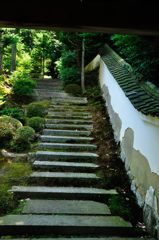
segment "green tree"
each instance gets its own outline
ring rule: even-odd
[[[33,71],[39,71],[44,76],[47,66],[49,61],[51,61],[52,56],[55,51],[55,49],[58,44],[55,33],[51,31],[34,31],[33,34],[33,47],[31,55],[32,61]]]
[[[159,77],[158,69],[159,67],[159,51],[158,47],[154,47],[153,42],[150,38],[144,36],[130,35],[125,35],[115,34],[111,36],[112,43],[112,47],[131,65],[137,78],[140,82],[151,81],[159,85],[158,79]]]

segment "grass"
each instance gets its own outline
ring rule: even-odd
[[[5,163],[1,169],[0,169],[3,173],[0,178],[0,215],[3,215],[12,212],[13,209],[17,208],[17,207],[19,203],[14,197],[12,193],[8,191],[14,185],[27,185],[27,181],[28,177],[31,173],[31,168],[30,164],[26,163],[16,163],[8,162],[6,163]]]

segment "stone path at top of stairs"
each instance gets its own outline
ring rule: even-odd
[[[35,99],[38,100],[49,100],[53,97],[54,98],[69,97],[69,95],[62,90],[61,81],[60,83],[59,79],[45,78],[43,79],[36,79],[37,85],[35,89],[33,94]]]
[[[116,190],[112,190],[102,189],[99,187],[102,180],[96,173],[100,167],[98,164],[98,156],[96,153],[96,146],[91,132],[93,127],[91,115],[87,109],[87,98],[66,97],[60,99],[53,97],[46,119],[45,129],[43,131],[39,145],[39,149],[36,153],[36,158],[32,164],[33,172],[29,177],[29,186],[13,186],[11,190],[16,198],[21,199],[27,199],[21,213],[17,214],[12,214],[0,217],[0,236],[10,235],[16,239],[55,239],[57,238],[63,240],[70,239],[86,239],[95,240],[99,238],[102,240],[107,239],[121,240],[122,239],[137,239],[137,236],[131,224],[120,217],[112,215],[106,203],[109,197],[117,194]],[[89,121],[84,118],[85,116],[90,116]],[[58,116],[53,114],[57,111],[59,112]]]

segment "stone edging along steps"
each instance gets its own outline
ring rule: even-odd
[[[106,202],[109,197],[117,194],[116,189],[108,190],[95,187],[101,181],[100,177],[96,175],[96,171],[101,167],[97,164],[98,156],[95,152],[97,145],[91,143],[93,140],[91,133],[93,127],[91,115],[87,109],[87,98],[68,97],[60,98],[54,97],[47,116],[45,128],[41,136],[41,142],[39,145],[40,150],[36,154],[36,158],[32,165],[34,171],[29,178],[29,186],[14,186],[9,190],[19,199],[28,199],[20,214],[13,214],[0,217],[0,236],[8,235],[15,236],[15,239],[56,239],[59,235],[58,239],[65,240],[69,238],[74,239],[80,239],[95,240],[99,238],[102,240],[107,239],[111,239],[118,240],[130,238],[135,239],[137,236],[131,224],[118,216],[112,216]],[[69,106],[71,110],[68,115]],[[87,114],[82,114],[84,110]],[[82,239],[77,237],[82,235]],[[89,117],[88,121],[85,117]]]

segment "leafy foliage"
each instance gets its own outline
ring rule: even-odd
[[[19,140],[28,142],[29,141],[33,138],[35,133],[34,129],[28,126],[24,126],[18,129],[17,130],[15,135],[15,139],[18,139]]]
[[[7,107],[5,108],[4,109],[0,111],[0,115],[5,115],[10,116],[22,122],[23,124],[24,122],[25,117],[23,109],[18,107],[12,108]]]
[[[44,126],[44,118],[38,117],[33,117],[29,119],[28,120],[27,122],[28,126],[29,126],[33,128],[36,132],[38,132],[42,130]]]
[[[15,134],[15,136],[11,144],[12,151],[13,150],[17,152],[25,151],[30,149],[31,147],[30,141],[32,140],[35,134],[35,133],[34,129],[28,126],[23,126],[25,127],[22,127],[18,129],[17,130]]]
[[[81,87],[79,85],[75,84],[68,84],[70,85],[66,85],[65,89],[64,87],[65,92],[69,93],[75,96],[80,96],[82,94],[81,89]]]
[[[113,196],[109,199],[108,203],[108,207],[109,206],[112,213],[112,214],[121,216],[125,218],[125,219],[130,221],[130,220],[132,217],[132,213],[130,209],[130,207],[127,202],[124,198],[124,197],[120,195],[118,196]]]
[[[47,111],[47,108],[49,103],[46,101],[39,101],[37,102],[33,102],[27,105],[26,109],[27,113],[27,117],[36,117],[34,116],[44,117]]]
[[[26,98],[32,95],[34,89],[36,85],[36,82],[30,79],[29,74],[28,76],[27,72],[20,72],[14,71],[10,78],[10,79],[12,86],[12,90],[14,95],[16,99],[21,99],[22,101],[22,97]]]
[[[159,74],[157,68],[158,70],[159,64],[159,50],[155,48],[151,41],[147,38],[142,36],[132,35],[125,35],[115,34],[111,36],[112,43],[118,53],[132,66],[138,80],[141,81],[151,81],[157,83],[155,84],[159,84],[158,82]]]
[[[76,57],[76,53],[77,52],[68,50],[69,51],[63,51],[61,58],[56,62],[57,70],[58,70],[60,79],[64,82],[63,83],[64,86],[68,84],[75,83],[79,83],[80,81],[80,76],[79,71],[77,65]]]
[[[10,140],[11,140],[15,133],[17,129],[22,127],[22,126],[21,122],[16,119],[13,118],[8,116],[4,116],[0,117],[0,146],[2,147],[8,145],[9,145]]]
[[[21,185],[26,185],[28,176],[31,172],[31,166],[27,163],[12,163],[5,166],[5,175],[0,180],[1,180],[0,187],[0,203],[1,209],[0,214],[5,214],[10,212],[18,205],[18,201],[13,198],[13,194],[12,193],[8,191],[13,185],[18,185],[23,184]]]

